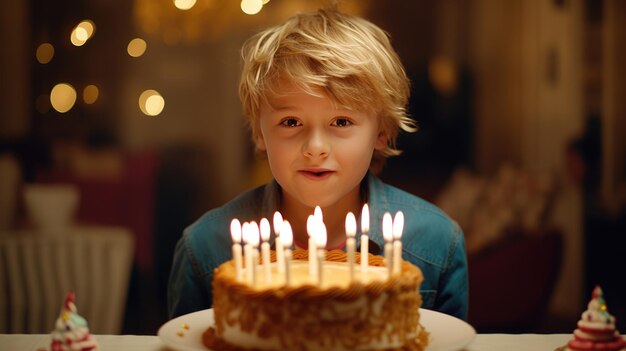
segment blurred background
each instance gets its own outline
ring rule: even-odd
[[[463,227],[466,236],[470,271],[470,322],[481,332],[571,332],[597,284],[603,287],[610,312],[617,316],[622,331],[626,331],[626,283],[624,279],[626,232],[626,72],[626,2],[617,0],[390,0],[337,0],[339,9],[365,17],[388,31],[411,79],[413,92],[408,109],[419,125],[419,132],[399,137],[404,154],[389,161],[381,178],[440,206]],[[132,235],[134,246],[120,333],[153,334],[166,320],[166,286],[174,247],[184,228],[204,212],[269,179],[267,164],[255,158],[237,94],[241,45],[250,35],[295,14],[328,5],[328,0],[271,0],[261,6],[254,1],[224,0],[42,1],[4,1],[0,13],[1,72],[0,101],[0,239],[41,230],[24,195],[32,184],[71,185],[79,194],[71,225],[112,226],[126,228]],[[10,283],[0,283],[0,317],[15,331],[15,291]],[[0,254],[0,278],[10,276],[8,253]],[[53,200],[51,211],[62,202]]]

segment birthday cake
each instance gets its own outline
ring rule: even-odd
[[[67,295],[59,316],[55,324],[55,328],[51,333],[52,340],[51,347],[51,351],[95,351],[99,350],[98,344],[88,327],[87,322],[83,317],[78,314],[77,309],[74,302],[75,296],[73,292],[69,292]]]
[[[308,250],[295,249],[293,253],[292,280],[288,286],[278,273],[273,252],[272,256],[273,268],[270,283],[260,279],[254,286],[236,278],[235,262],[231,260],[218,267],[215,272],[213,282],[213,304],[215,324],[204,333],[203,340],[205,345],[211,349],[228,350],[303,350],[311,351],[326,350],[423,350],[428,341],[428,335],[419,323],[421,300],[419,289],[423,276],[419,268],[404,260],[401,265],[401,272],[390,277],[382,257],[369,255],[369,265],[365,275],[356,264],[351,274],[347,261],[347,254],[337,249],[326,253],[323,269],[325,278],[321,287],[308,272]],[[360,263],[360,255],[355,253],[355,263]]]
[[[587,310],[582,313],[581,318],[578,322],[573,334],[573,339],[569,341],[567,345],[560,350],[569,351],[626,351],[626,341],[619,333],[615,325],[615,317],[609,313],[603,295],[602,289],[597,285],[592,294],[592,298],[588,305]]]

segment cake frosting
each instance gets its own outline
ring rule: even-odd
[[[564,350],[571,351],[594,351],[598,350],[607,351],[626,351],[626,341],[620,334],[615,325],[616,318],[608,312],[606,303],[604,299],[602,289],[597,285],[593,291],[591,299],[586,310],[582,314],[573,333],[573,339],[569,341]]]
[[[403,261],[400,274],[389,277],[382,257],[369,255],[369,267],[365,276],[360,269],[360,255],[356,253],[355,277],[351,282],[346,253],[337,249],[326,253],[322,285],[318,284],[315,278],[310,276],[308,269],[308,250],[295,249],[293,253],[292,280],[289,286],[285,286],[284,278],[278,274],[274,262],[271,283],[261,279],[253,286],[237,280],[233,261],[226,262],[216,269],[213,282],[213,297],[215,325],[206,332],[203,339],[206,346],[212,349],[229,350],[304,350],[308,351],[347,350],[422,350],[427,343],[427,334],[419,324],[421,300],[419,287],[423,279],[421,271],[409,262]]]
[[[76,295],[70,291],[67,295],[59,316],[56,321],[55,328],[51,333],[52,340],[51,347],[51,351],[95,351],[100,349],[95,338],[90,332],[87,322],[83,317],[78,314],[74,301]]]

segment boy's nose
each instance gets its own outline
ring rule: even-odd
[[[326,157],[329,152],[329,145],[322,132],[312,131],[309,134],[307,139],[303,145],[303,153],[306,157],[310,158],[321,157]]]

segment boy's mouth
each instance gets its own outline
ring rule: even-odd
[[[321,180],[319,179],[324,179],[328,177],[334,173],[334,171],[323,169],[303,169],[305,170],[300,170],[299,173],[310,179]]]

